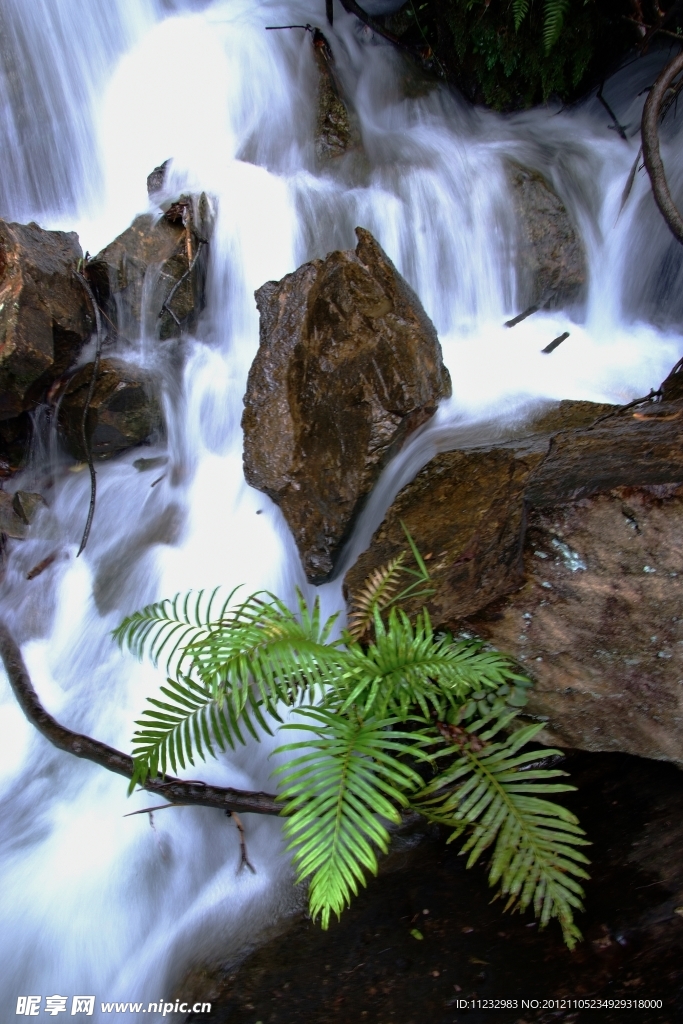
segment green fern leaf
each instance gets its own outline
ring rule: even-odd
[[[515,30],[518,31],[529,10],[529,0],[513,0],[512,9],[513,13]]]
[[[459,751],[455,761],[421,792],[415,806],[432,819],[455,828],[451,840],[469,827],[472,831],[461,852],[469,854],[467,866],[471,867],[488,848],[494,847],[489,870],[489,884],[499,886],[501,894],[508,897],[506,906],[524,910],[531,904],[543,928],[553,916],[559,920],[566,944],[572,949],[581,935],[573,919],[573,911],[582,909],[583,890],[577,880],[589,877],[581,866],[589,861],[577,848],[588,844],[575,816],[563,807],[545,799],[548,794],[573,790],[574,786],[549,781],[567,773],[556,769],[526,768],[530,763],[561,752],[553,750],[520,751],[544,726],[537,724],[521,728],[502,740],[494,739],[509,723],[516,711],[502,715],[492,715],[454,729],[450,749],[441,749],[440,756],[453,752],[453,742]]]
[[[376,848],[386,853],[390,840],[389,833],[377,816],[396,822],[400,821],[399,807],[408,805],[406,793],[421,785],[422,780],[414,770],[399,759],[404,754],[420,758],[425,741],[420,736],[393,731],[397,718],[363,720],[341,716],[323,708],[298,708],[296,714],[311,723],[283,727],[301,729],[309,734],[305,741],[288,744],[279,748],[278,752],[306,751],[275,771],[282,779],[279,797],[284,802],[285,832],[289,839],[300,881],[310,877],[309,902],[312,919],[320,916],[322,927],[327,929],[332,912],[339,917],[361,885],[366,885],[366,873],[377,874]]]
[[[565,15],[569,5],[569,0],[545,0],[544,15],[543,38],[546,55],[548,54],[559,38],[561,34]]]

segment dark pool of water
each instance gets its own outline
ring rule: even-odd
[[[533,1021],[675,1024],[683,1019],[683,772],[671,766],[618,754],[573,753],[564,762],[579,790],[564,800],[580,817],[591,841],[592,878],[586,887],[586,912],[578,921],[586,939],[571,953],[564,947],[557,924],[540,932],[531,915],[503,915],[501,902],[491,903],[484,867],[466,871],[456,843],[446,846],[439,831],[419,829],[397,837],[396,849],[340,922],[324,933],[302,915],[283,933],[258,949],[239,968],[221,967],[204,972],[205,984],[213,989],[213,1024],[454,1024],[529,1024]],[[631,1000],[632,1008],[586,1009],[574,1000]],[[464,1009],[458,1001],[465,1000],[516,1000],[516,1006]],[[635,1003],[661,999],[661,1008]],[[539,1000],[539,1005],[523,1005],[523,1000]]]

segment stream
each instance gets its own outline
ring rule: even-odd
[[[440,85],[406,90],[406,60],[336,5],[334,29],[324,26],[324,0],[193,2],[189,0],[4,0],[0,12],[0,217],[79,233],[82,248],[95,254],[150,205],[145,185],[149,171],[171,157],[168,191],[206,191],[216,206],[205,310],[196,337],[165,345],[143,336],[119,353],[151,369],[163,383],[167,439],[144,456],[169,456],[160,482],[133,468],[139,449],[97,466],[97,508],[87,549],[76,559],[88,507],[89,481],[59,449],[39,409],[32,460],[12,487],[43,491],[50,505],[26,542],[9,541],[7,572],[0,586],[0,613],[18,641],[46,709],[68,726],[126,751],[146,697],[163,682],[163,672],[119,652],[110,635],[125,615],[151,601],[192,588],[244,585],[247,591],[266,587],[291,602],[297,586],[310,596],[319,591],[326,615],[342,606],[341,577],[319,589],[307,585],[292,538],[277,507],[243,481],[240,419],[247,374],[259,342],[254,289],[336,248],[355,248],[354,226],[368,227],[417,293],[438,330],[454,394],[386,470],[358,524],[345,564],[363,550],[394,494],[438,449],[503,432],[552,399],[627,402],[657,386],[681,355],[683,256],[655,209],[644,172],[620,213],[622,191],[639,146],[640,91],[652,80],[663,56],[655,54],[611,79],[606,92],[631,140],[622,142],[595,99],[569,111],[550,108],[505,117],[470,107]],[[266,930],[301,907],[276,820],[247,816],[249,855],[257,874],[238,873],[239,845],[235,827],[217,811],[185,807],[126,819],[123,815],[150,804],[144,793],[127,798],[124,780],[53,749],[23,718],[3,674],[0,678],[0,1006],[7,1021],[21,995],[96,995],[95,1020],[114,1019],[98,1010],[100,1002],[166,1000],[186,972],[219,952],[228,961],[257,944]],[[589,263],[588,297],[580,307],[537,314],[510,331],[502,323],[517,313],[514,228],[503,162],[509,157],[540,170],[562,196],[583,236]],[[316,167],[314,143],[316,72],[306,31],[265,31],[266,26],[310,23],[323,26],[360,125],[365,156],[322,171]],[[271,743],[263,741],[196,768],[185,776],[246,789],[273,789]],[[56,551],[50,570],[28,581],[28,570]],[[540,350],[567,329],[571,337],[549,357]],[[665,162],[680,146],[673,130],[664,147]],[[124,1020],[156,1020],[128,1012]]]

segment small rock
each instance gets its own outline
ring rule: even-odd
[[[153,390],[153,383],[149,375],[138,367],[116,360],[102,360],[86,422],[86,433],[93,457],[97,459],[106,458],[147,441],[162,425],[161,411]],[[88,457],[84,450],[81,429],[83,410],[91,379],[93,364],[89,363],[79,369],[68,384],[60,406],[58,425],[61,437],[71,455],[82,462]]]
[[[14,512],[23,520],[26,525],[30,525],[41,508],[46,507],[46,502],[42,495],[38,493],[24,491],[20,490],[14,494],[13,503]]]
[[[136,459],[133,463],[133,467],[140,472],[144,472],[166,465],[168,462],[168,456],[157,456],[159,457],[142,458]]]
[[[4,534],[8,537],[15,539],[25,539],[28,532],[28,527],[26,522],[17,514],[13,505],[13,497],[5,492],[0,491],[0,534]]]
[[[150,198],[163,190],[165,182],[167,170],[171,160],[166,160],[160,165],[154,168],[147,178],[147,191]]]

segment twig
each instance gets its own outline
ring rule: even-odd
[[[77,733],[61,725],[44,709],[33,686],[19,648],[5,625],[0,621],[0,655],[16,698],[26,717],[54,746],[75,756],[91,761],[130,780],[134,774],[134,762],[130,756],[86,735]],[[280,815],[283,806],[272,794],[237,790],[177,779],[171,776],[164,775],[159,778],[147,778],[140,787],[148,792],[162,794],[170,803],[214,807],[224,811],[248,812],[271,815]]]
[[[540,307],[537,305],[532,305],[512,319],[505,322],[504,326],[511,328],[515,326],[531,315],[538,311]]]
[[[614,123],[611,127],[616,130],[622,139],[626,142],[628,141],[625,129],[618,120],[616,115],[603,95],[604,79],[603,79],[597,92],[596,97],[604,107],[612,119]]]
[[[248,858],[245,836],[245,831],[241,820],[237,814],[231,810],[227,810],[226,814],[234,820],[239,833],[240,847],[240,864],[238,869],[238,873],[246,866],[255,875],[256,871]]]
[[[76,276],[80,281],[89,296],[94,311],[97,337],[95,357],[90,381],[81,422],[81,432],[90,474],[91,486],[91,493],[88,514],[77,557],[83,552],[87,543],[95,510],[96,496],[96,474],[86,429],[88,412],[93,396],[100,361],[102,345],[102,326],[99,307],[89,283],[83,275],[76,271]]]
[[[683,50],[665,66],[650,91],[643,110],[642,127],[642,137],[644,161],[650,180],[655,201],[670,230],[676,239],[683,244],[683,220],[671,197],[660,153],[658,123],[661,110],[667,92],[673,81],[683,70]]]
[[[159,317],[162,315],[165,309],[170,314],[178,327],[181,327],[181,322],[170,307],[170,304],[175,294],[181,285],[192,272],[196,264],[203,246],[207,244],[205,240],[201,239],[198,242],[197,250],[187,269],[175,284],[162,305]]]
[[[39,576],[58,558],[58,552],[53,552],[32,568],[26,575],[26,579],[30,581]]]
[[[546,347],[541,350],[542,354],[550,354],[564,341],[570,336],[570,332],[564,332],[559,336],[549,343]]]
[[[625,405],[619,406],[615,409],[599,417],[591,424],[591,428],[607,419],[621,414],[638,405],[648,402],[653,402],[662,396],[661,388],[657,390],[651,389],[650,394],[646,396],[638,398]]]

